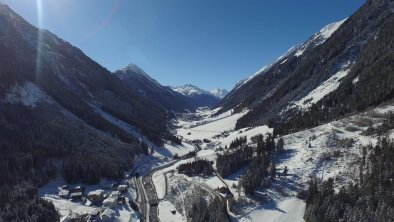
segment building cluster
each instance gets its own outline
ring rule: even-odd
[[[97,207],[98,210],[90,213],[89,215],[78,215],[78,218],[82,218],[88,221],[113,221],[115,218],[117,205],[127,205],[128,197],[127,199],[125,195],[128,191],[130,184],[128,181],[123,183],[115,183],[110,186],[106,187],[102,189],[93,190],[89,192],[85,192],[85,187],[81,186],[71,186],[65,185],[59,188],[58,197],[70,200],[74,202],[79,202],[84,205],[87,206]],[[135,206],[133,200],[130,200],[131,206]]]

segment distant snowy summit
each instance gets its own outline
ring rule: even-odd
[[[194,96],[201,95],[206,95],[213,96],[217,98],[222,99],[227,95],[228,91],[225,89],[221,89],[217,88],[212,90],[213,91],[207,91],[200,88],[191,84],[187,84],[182,86],[171,87],[173,90],[184,95],[192,97]]]
[[[223,99],[228,93],[229,92],[225,89],[221,89],[218,88],[214,89],[210,92],[210,93],[215,96],[221,99]]]
[[[155,84],[161,85],[158,82],[149,75],[141,68],[135,64],[133,64],[131,63],[125,67],[117,71],[116,70],[116,75],[122,79],[123,78],[125,78],[125,76],[135,75],[139,75],[144,77],[148,80]]]
[[[144,98],[152,101],[156,104],[170,110],[181,112],[185,110],[193,110],[199,107],[211,107],[215,105],[219,102],[226,91],[218,89],[213,90],[213,93],[201,89],[190,84],[179,87],[170,87],[162,85],[148,74],[141,68],[134,64],[130,64],[125,67],[113,73],[130,88],[140,93]]]
[[[196,86],[189,84],[187,84],[182,86],[172,87],[171,88],[175,91],[192,99],[197,106],[200,107],[206,107],[206,106],[210,107],[214,106],[228,93],[226,90],[222,89],[215,89],[210,92],[202,89]]]

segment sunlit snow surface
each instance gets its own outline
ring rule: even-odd
[[[305,202],[299,199],[292,197],[293,198],[288,198],[279,201],[275,204],[270,204],[264,205],[241,218],[239,221],[243,222],[246,221],[253,221],[282,222],[304,222],[303,216],[305,211]]]
[[[233,183],[237,186],[239,177],[245,172],[244,168],[222,181],[219,177],[213,176],[205,178],[197,177],[190,177],[177,173],[177,165],[195,160],[195,157],[180,161],[174,165],[156,172],[153,178],[159,196],[164,199],[159,211],[160,218],[167,218],[169,210],[174,207],[167,202],[166,190],[176,185],[166,182],[166,178],[171,181],[189,181],[196,184],[204,184],[212,189],[227,185],[236,198],[250,200],[249,204],[241,206],[233,210],[232,214],[238,221],[304,221],[303,217],[306,203],[296,197],[298,191],[306,188],[310,179],[316,178],[320,181],[334,177],[336,190],[354,180],[356,174],[361,151],[359,147],[376,143],[377,138],[361,135],[370,124],[377,125],[381,123],[387,113],[394,110],[394,106],[387,106],[337,121],[296,133],[284,136],[285,146],[286,151],[277,157],[277,167],[279,175],[286,165],[289,170],[287,177],[278,177],[272,187],[256,192],[265,195],[270,201],[261,203],[249,199],[232,187]],[[235,121],[245,113],[234,114],[230,111],[219,116],[211,116],[216,111],[200,110],[199,115],[204,116],[202,120],[186,121],[179,121],[178,134],[185,135],[188,140],[199,139],[209,139],[210,143],[202,145],[203,149],[198,153],[196,158],[205,159],[216,162],[217,154],[222,152],[216,149],[227,144],[238,136],[245,136],[249,138],[260,133],[264,134],[272,130],[265,126],[242,129],[234,132]],[[349,146],[343,144],[343,141],[352,139],[354,143]],[[216,135],[226,131],[226,137],[216,137]],[[195,128],[201,130],[193,134]],[[211,129],[221,129],[216,131]],[[188,131],[192,134],[187,135]]]
[[[347,19],[347,18],[338,22],[332,23],[328,25],[323,28],[318,32],[309,40],[297,49],[296,53],[294,55],[297,57],[302,56],[304,52],[310,45],[310,44],[314,44],[314,46],[317,46],[325,42]]]
[[[349,74],[350,68],[348,68],[350,64],[350,63],[346,65],[340,70],[323,83],[313,90],[306,96],[300,100],[297,101],[293,103],[294,104],[289,107],[292,108],[297,108],[301,110],[305,110],[309,108],[314,104],[321,100],[324,97],[338,88],[343,78]]]

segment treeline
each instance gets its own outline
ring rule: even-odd
[[[189,176],[199,176],[197,175],[208,176],[213,175],[214,170],[212,164],[212,162],[205,160],[196,160],[194,161],[179,165],[178,170],[178,172]]]
[[[249,163],[253,155],[253,151],[252,147],[247,146],[243,147],[243,148],[232,151],[227,151],[226,150],[224,154],[218,154],[216,165],[217,171],[221,177],[226,177],[234,173],[243,167],[247,166]]]
[[[360,174],[358,182],[341,188],[338,193],[334,193],[333,179],[328,180],[319,185],[316,180],[311,181],[310,184],[306,201],[306,210],[304,218],[309,222],[342,221],[356,222],[361,221],[394,221],[394,184],[393,180],[394,176],[394,141],[386,138],[380,139],[375,147],[370,146],[364,148],[363,155],[360,167]]]

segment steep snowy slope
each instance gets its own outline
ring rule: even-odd
[[[237,124],[238,129],[249,126],[271,123],[279,124],[292,118],[300,112],[306,112],[305,108],[321,101],[324,97],[337,91],[341,91],[341,96],[351,99],[344,92],[353,87],[360,87],[360,81],[355,84],[349,82],[357,78],[360,72],[367,73],[371,65],[381,62],[379,74],[383,76],[377,80],[366,74],[363,85],[368,88],[372,87],[367,85],[376,82],[375,86],[386,84],[389,73],[392,51],[390,51],[392,40],[389,36],[391,31],[392,23],[392,12],[393,2],[385,0],[369,1],[353,15],[342,21],[328,25],[322,29],[302,45],[293,49],[278,60],[233,89],[225,99],[220,102],[219,106],[224,108],[218,113],[233,109],[238,113],[247,108],[251,111],[240,119]],[[382,93],[380,99],[369,100],[369,105],[363,105],[363,109],[368,106],[378,104],[390,98],[390,92],[384,92],[377,90],[376,93]],[[338,103],[334,103],[326,103],[324,107],[330,104],[336,109],[342,106]],[[363,98],[367,98],[361,91],[354,93]],[[349,112],[349,110],[338,111],[338,115]],[[377,54],[384,58],[385,62],[378,60]],[[384,89],[392,90],[392,86],[384,86]],[[359,99],[362,103],[368,100]],[[340,99],[336,95],[334,99]],[[384,49],[384,45],[389,46]]]
[[[278,84],[289,75],[290,75],[300,56],[305,52],[313,49],[323,43],[341,26],[344,21],[345,20],[328,25],[323,28],[302,45],[292,47],[272,63],[264,67],[248,78],[237,83],[233,90],[229,94],[229,96],[220,102],[219,106],[223,106],[222,111],[236,107],[245,107],[244,100],[249,100],[249,97],[265,96],[269,96]],[[259,95],[254,95],[255,93],[259,93]],[[259,92],[256,90],[262,90]]]

